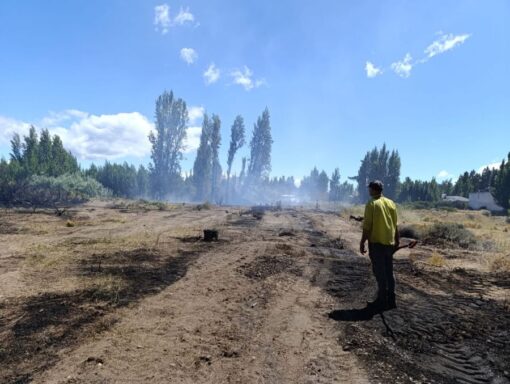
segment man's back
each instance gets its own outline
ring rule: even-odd
[[[395,245],[395,233],[397,229],[397,211],[395,203],[390,199],[383,196],[373,198],[373,199],[366,204],[364,219],[364,230],[369,231],[369,243],[377,243],[385,245]]]

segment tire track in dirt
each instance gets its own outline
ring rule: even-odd
[[[379,317],[367,322],[339,323],[338,327],[344,331],[346,339],[339,341],[342,346],[354,351],[365,364],[373,379],[385,382],[410,383],[418,381],[430,383],[508,383],[510,358],[509,335],[510,315],[500,303],[490,299],[481,299],[480,295],[492,289],[489,276],[484,278],[482,273],[461,271],[457,273],[424,271],[418,272],[411,266],[409,261],[396,261],[396,266],[399,309],[385,315],[396,336],[396,341],[390,340]],[[343,308],[362,308],[365,304],[360,301],[360,296],[369,299],[367,285],[375,286],[367,259],[353,255],[341,261],[326,260],[323,265],[331,271],[331,276],[323,287],[333,296],[342,301],[338,304]],[[346,301],[351,303],[345,307]],[[351,244],[352,250],[356,244]]]

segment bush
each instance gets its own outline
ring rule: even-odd
[[[446,243],[464,248],[469,248],[477,243],[475,236],[461,224],[455,223],[435,223],[427,232],[426,237],[427,243]]]
[[[441,267],[445,265],[445,260],[443,256],[436,252],[433,252],[431,256],[427,259],[427,264],[437,267]]]
[[[104,196],[108,194],[106,189],[98,182],[94,179],[77,174],[66,174],[58,177],[40,176],[34,175],[29,178],[24,185],[20,186],[16,195],[16,203],[36,207],[52,207],[59,204],[74,204],[86,202],[92,198]]]
[[[199,204],[194,208],[199,211],[203,210],[207,210],[211,209],[211,206],[209,202],[206,202],[202,204]]]

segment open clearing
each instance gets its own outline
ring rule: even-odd
[[[478,213],[407,212],[407,221],[468,221],[477,237],[494,239],[497,250],[468,250],[424,245],[397,253],[395,265],[399,308],[384,315],[395,336],[390,338],[379,315],[369,321],[335,322],[326,316],[333,309],[362,308],[375,290],[368,259],[356,253],[360,231],[359,223],[349,221],[347,214],[298,209],[259,212],[248,209],[186,206],[151,207],[138,204],[94,202],[74,209],[67,217],[57,217],[50,212],[22,213],[4,209],[0,217],[0,383],[450,383],[510,383],[510,274],[506,268],[493,268],[507,261],[504,247],[498,245],[510,228],[501,218],[486,217]],[[207,228],[218,228],[221,239],[210,243],[201,241],[201,231]]]

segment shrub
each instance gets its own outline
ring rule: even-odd
[[[491,216],[491,212],[490,211],[486,209],[482,209],[481,212],[481,214],[487,217],[490,217]]]
[[[211,209],[211,207],[210,203],[206,201],[206,202],[202,204],[199,204],[194,208],[199,211],[203,210],[207,210]]]
[[[434,251],[431,256],[427,259],[427,264],[437,267],[443,267],[445,264],[445,260],[443,256],[438,253]]]
[[[81,203],[90,200],[91,198],[105,196],[108,194],[106,189],[98,182],[94,179],[77,174],[67,174],[57,177],[41,176],[35,175],[30,177],[23,186],[20,186],[17,195],[17,203],[29,205],[33,207],[52,207],[59,204],[72,204]]]
[[[469,248],[477,243],[475,236],[461,224],[455,223],[436,223],[427,231],[426,238],[427,242],[432,243],[444,243],[444,242],[464,248]]]
[[[69,220],[66,222],[66,226],[69,227],[75,227],[75,223],[73,221]]]

